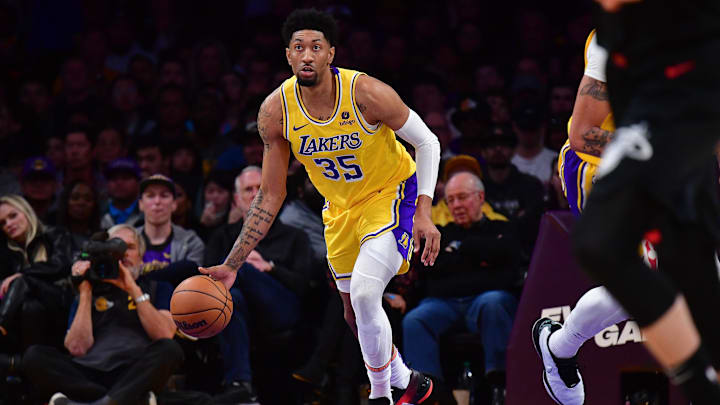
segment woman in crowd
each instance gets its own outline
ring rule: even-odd
[[[70,184],[66,187],[61,195],[58,219],[58,225],[64,227],[69,231],[72,241],[72,253],[80,251],[85,241],[89,239],[92,234],[100,230],[100,211],[98,197],[95,190],[82,180],[78,180]]]
[[[11,370],[18,361],[17,355],[32,344],[44,344],[62,346],[62,337],[65,330],[70,300],[70,291],[68,284],[71,258],[69,233],[59,228],[47,227],[42,224],[26,200],[16,194],[0,197],[0,280],[0,358],[0,372]]]

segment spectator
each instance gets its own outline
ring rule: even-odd
[[[145,100],[147,100],[154,88],[155,82],[155,65],[153,60],[145,54],[139,53],[133,56],[130,61],[127,68],[127,74],[134,79],[138,86],[139,93],[142,98],[143,104]]]
[[[549,109],[551,116],[558,115],[566,115],[569,117],[573,110],[575,93],[575,86],[563,83],[552,86],[550,90]]]
[[[83,180],[93,186],[99,193],[104,200],[106,194],[106,187],[105,180],[101,173],[93,167],[92,154],[94,139],[88,126],[71,126],[65,133],[65,169],[62,184],[67,185],[76,180]]]
[[[488,93],[485,99],[491,110],[490,120],[493,125],[503,125],[510,124],[510,111],[508,98],[504,93],[500,92]]]
[[[39,217],[41,221],[48,223],[55,222],[55,218],[57,213],[57,202],[55,196],[58,189],[57,175],[54,167],[50,160],[42,156],[30,157],[25,161],[21,175],[21,185],[23,197],[29,202],[35,213]]]
[[[135,227],[140,226],[143,221],[143,215],[139,208],[138,202],[141,173],[140,168],[134,160],[129,158],[122,158],[111,161],[104,173],[107,179],[109,203],[107,209],[101,220],[101,228],[108,229],[114,225],[125,223]]]
[[[231,198],[233,191],[233,176],[230,172],[218,170],[213,170],[207,176],[203,193],[203,210],[200,217],[200,237],[204,240],[208,240],[211,235],[221,226],[228,223],[229,214],[231,206]]]
[[[136,80],[129,76],[122,76],[116,78],[112,84],[110,94],[113,123],[123,130],[133,140],[140,136],[144,136],[150,134],[154,128],[155,124],[147,115],[142,108],[145,101],[144,97],[141,93]]]
[[[543,196],[544,190],[542,185],[537,178],[520,172],[511,161],[517,140],[514,134],[509,128],[499,126],[492,129],[489,135],[482,142],[482,156],[487,164],[487,175],[483,178],[486,191],[486,201],[490,203],[494,209],[516,223],[518,235],[523,247],[525,265],[529,264],[530,257],[535,243],[544,206]]]
[[[179,59],[170,58],[163,61],[160,66],[159,73],[158,84],[161,88],[170,85],[176,86],[181,89],[187,89],[188,83],[188,75],[184,63]]]
[[[192,189],[192,186],[184,179],[174,180],[174,182],[176,193],[176,208],[172,214],[172,223],[177,225],[185,229],[189,229],[197,232],[201,225],[194,214],[193,209],[193,199],[187,190]]]
[[[501,75],[497,66],[493,64],[481,64],[475,71],[475,87],[476,93],[483,95],[493,92],[503,91],[505,83],[503,76]]]
[[[64,137],[56,134],[48,137],[45,142],[45,151],[44,155],[50,160],[57,171],[62,172],[64,171],[65,161],[65,154]]]
[[[197,147],[191,141],[188,140],[175,143],[171,146],[170,159],[170,176],[175,182],[182,181],[184,189],[191,203],[195,204],[198,200],[198,193],[203,184],[203,162]]]
[[[236,71],[232,71],[223,75],[221,82],[221,86],[225,100],[227,100],[227,104],[225,114],[225,120],[222,127],[222,132],[225,134],[234,128],[241,124],[243,118],[242,114],[246,104],[246,99],[247,79],[242,75]]]
[[[200,87],[206,85],[215,85],[219,84],[221,76],[229,70],[230,63],[226,48],[221,42],[214,40],[210,40],[199,44],[195,48],[193,54],[194,82],[195,86]]]
[[[141,178],[144,179],[154,174],[160,174],[167,175],[169,171],[169,160],[162,142],[157,138],[149,136],[141,138],[135,143],[135,156],[141,172]]]
[[[88,261],[76,261],[72,267],[73,278],[80,279],[77,298],[70,315],[70,324],[64,343],[69,355],[53,347],[37,345],[29,348],[25,354],[22,365],[25,373],[39,392],[47,398],[54,392],[49,404],[53,405],[81,403],[131,405],[142,403],[154,403],[154,392],[163,389],[170,376],[183,363],[183,353],[178,344],[172,340],[176,327],[168,310],[171,292],[167,286],[150,281],[141,276],[144,241],[132,227],[122,224],[109,229],[109,237],[122,239],[128,246],[123,258],[118,263],[119,277],[93,283],[87,279],[92,264]]]
[[[110,53],[107,57],[105,63],[107,68],[118,73],[126,73],[130,61],[132,57],[138,54],[142,54],[152,59],[152,55],[143,50],[139,43],[136,40],[136,35],[132,17],[125,12],[117,12],[111,19],[107,28],[108,42]]]
[[[16,195],[0,196],[0,224],[2,231],[0,238],[0,338],[1,344],[0,354],[0,374],[19,364],[19,353],[30,345],[40,343],[52,345],[60,342],[65,326],[63,319],[66,315],[69,305],[67,289],[62,287],[60,281],[69,275],[71,242],[68,234],[62,229],[44,226],[25,199]]]
[[[490,107],[483,101],[479,102],[469,98],[464,98],[459,104],[451,116],[452,123],[462,136],[463,145],[468,142],[475,141],[483,135],[487,128],[490,121]]]
[[[436,188],[437,196],[440,200],[435,203],[432,208],[432,217],[433,221],[436,225],[443,226],[454,221],[449,208],[444,198],[444,184],[455,174],[461,172],[469,172],[474,174],[478,177],[482,177],[482,170],[477,159],[471,156],[462,154],[454,157],[446,161],[443,166],[442,175],[438,180],[438,185]],[[507,217],[495,211],[491,205],[485,200],[482,205],[483,214],[491,220],[507,221]]]
[[[143,274],[163,269],[170,263],[184,260],[188,260],[202,265],[205,246],[203,242],[194,231],[184,229],[172,223],[172,213],[176,206],[175,198],[176,194],[174,183],[166,176],[159,174],[155,174],[140,182],[140,195],[139,206],[145,217],[145,224],[137,229],[144,240],[147,248],[142,258],[144,263]]]
[[[90,236],[100,230],[100,210],[98,198],[96,192],[90,185],[83,181],[79,180],[68,185],[63,191],[60,197],[57,225],[63,227],[68,230],[72,239],[72,250],[73,254],[80,251],[87,240],[89,240]]]
[[[217,90],[210,87],[206,87],[201,90],[196,97],[192,109],[192,117],[195,134],[195,140],[207,165],[212,167],[220,155],[226,150],[235,145],[227,136],[222,136],[220,132],[224,117],[224,107],[221,93]]]
[[[441,159],[448,159],[456,155],[452,142],[452,133],[450,129],[448,121],[443,113],[439,112],[431,112],[426,115],[423,120],[431,131],[437,136],[441,146],[442,155]]]
[[[243,266],[231,291],[235,305],[233,319],[237,315],[239,319],[223,331],[221,342],[226,363],[225,378],[229,395],[236,395],[244,400],[255,395],[251,383],[252,375],[249,362],[249,338],[248,325],[250,314],[263,313],[261,317],[252,318],[259,329],[265,333],[283,331],[294,327],[301,319],[301,300],[307,291],[312,270],[312,256],[307,236],[300,230],[276,221]],[[210,239],[204,259],[206,266],[222,262],[242,228],[247,205],[253,200],[259,189],[262,170],[256,166],[248,166],[236,179],[236,198],[243,220],[220,227]],[[242,342],[242,345],[231,345],[231,342]]]
[[[512,127],[519,140],[512,162],[520,172],[528,174],[538,178],[545,186],[549,183],[551,175],[550,165],[557,153],[543,146],[546,132],[546,121],[543,115],[542,107],[536,104],[522,104],[518,106],[513,110]]]
[[[43,138],[45,138],[52,133],[52,100],[47,85],[38,79],[30,78],[23,82],[20,89],[19,100],[19,119],[22,123],[25,133]]]
[[[426,272],[427,284],[427,297],[421,300],[418,306],[409,312],[403,320],[405,360],[422,372],[434,375],[442,380],[443,376],[438,345],[438,337],[454,326],[464,326],[467,330],[482,335],[485,364],[485,375],[492,387],[494,396],[504,398],[505,353],[517,304],[516,298],[509,292],[514,286],[516,279],[516,265],[519,249],[510,224],[504,221],[492,221],[484,216],[481,209],[484,198],[484,187],[479,178],[471,173],[457,173],[447,183],[445,196],[455,221],[440,229],[442,237],[440,253],[433,267]]]
[[[246,125],[245,133],[242,140],[243,146],[243,154],[247,165],[262,165],[262,158],[264,147],[258,131],[256,122],[251,122]]]
[[[546,147],[554,152],[559,153],[568,137],[568,123],[570,119],[570,113],[565,114],[557,114],[550,117],[548,125],[548,135],[546,141]]]
[[[187,122],[189,118],[189,108],[184,89],[175,85],[169,84],[159,88],[155,105],[155,113],[156,123],[155,134],[162,140],[168,142],[178,141],[187,137]]]
[[[126,139],[124,133],[117,129],[112,127],[107,127],[98,132],[97,140],[93,152],[94,157],[102,169],[106,169],[109,163],[117,159],[126,157],[127,155]]]
[[[316,263],[326,265],[327,250],[324,235],[324,227],[321,214],[325,202],[324,198],[317,190],[309,179],[305,167],[300,167],[293,176],[288,179],[288,199],[278,218],[282,223],[304,231],[309,239]],[[257,194],[256,183],[243,181],[242,183],[236,181],[235,206],[241,213],[246,212],[252,201],[251,196]]]
[[[54,121],[55,125],[61,128],[69,124],[71,116],[75,113],[80,112],[86,115],[91,123],[97,122],[102,115],[102,111],[103,105],[94,93],[93,82],[90,78],[86,63],[80,58],[71,57],[67,59],[63,65],[60,77],[62,92],[54,106]]]

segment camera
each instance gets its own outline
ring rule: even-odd
[[[86,274],[85,278],[92,282],[107,279],[114,279],[119,277],[119,269],[118,262],[122,259],[127,248],[127,244],[120,238],[112,238],[105,240],[90,240],[85,243],[80,258],[91,262],[90,268]]]

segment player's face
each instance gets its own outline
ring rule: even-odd
[[[299,85],[309,87],[316,85],[327,72],[328,68],[333,61],[335,50],[325,38],[323,32],[312,30],[300,30],[293,34],[286,52],[286,57],[288,62],[297,78]]]

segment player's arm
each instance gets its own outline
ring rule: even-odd
[[[611,111],[608,99],[608,93],[606,83],[586,75],[583,75],[578,91],[572,115],[572,120],[569,132],[570,145],[573,150],[595,156],[600,156],[608,142],[613,139],[614,133],[600,128],[603,122]]]
[[[440,234],[432,222],[431,217],[432,201],[438,174],[440,158],[440,145],[438,139],[430,130],[416,113],[408,108],[396,92],[388,85],[374,78],[363,75],[358,78],[355,93],[358,108],[366,121],[372,125],[381,122],[391,128],[395,133],[414,147],[415,151],[417,167],[418,199],[414,227],[414,235],[419,249],[419,239],[427,239],[421,259],[426,265],[433,265],[439,251]]]
[[[286,195],[286,183],[290,152],[288,143],[283,136],[282,127],[283,114],[281,109],[279,89],[266,98],[260,108],[258,116],[258,130],[264,144],[261,186],[246,215],[242,229],[235,243],[223,264],[206,269],[200,268],[201,272],[212,275],[223,282],[229,289],[234,281],[236,272],[259,242],[264,238],[275,219],[281,207]]]
[[[619,10],[625,3],[637,3],[643,0],[594,0],[599,3],[605,10],[609,12],[615,12]]]

